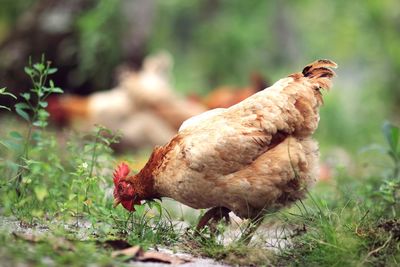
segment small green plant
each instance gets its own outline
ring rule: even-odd
[[[27,92],[21,94],[23,102],[15,103],[15,110],[18,115],[28,122],[28,129],[25,137],[23,139],[21,134],[17,132],[14,133],[14,137],[24,142],[22,151],[17,163],[19,166],[15,181],[15,188],[18,195],[22,193],[21,183],[22,183],[27,170],[30,170],[29,166],[32,162],[29,154],[32,141],[35,140],[38,144],[42,141],[41,136],[41,131],[35,129],[43,129],[47,126],[49,114],[45,109],[47,106],[46,98],[53,93],[64,93],[61,89],[55,86],[53,81],[48,76],[53,74],[58,70],[55,68],[51,68],[51,61],[46,61],[44,55],[43,55],[39,63],[32,64],[31,58],[29,61],[29,65],[24,69],[26,74],[30,77],[32,84],[32,88]]]
[[[27,148],[32,136],[33,127],[45,128],[48,124],[47,119],[48,121],[49,114],[45,109],[47,106],[46,98],[53,93],[63,93],[62,89],[58,87],[55,87],[53,80],[49,79],[49,76],[57,72],[57,68],[51,68],[51,61],[46,61],[44,55],[43,55],[39,63],[32,64],[31,59],[29,59],[29,65],[24,69],[26,74],[30,77],[33,87],[27,92],[20,94],[24,102],[20,102],[15,105],[15,112],[28,122],[29,127],[25,147],[25,156],[27,156],[28,150]]]

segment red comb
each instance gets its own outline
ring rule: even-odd
[[[130,170],[129,166],[125,163],[121,163],[115,170],[113,174],[113,177],[114,185],[117,185],[118,181],[127,177],[130,172]]]

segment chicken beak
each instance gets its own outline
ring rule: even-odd
[[[113,208],[114,208],[118,206],[121,202],[121,199],[120,198],[116,198],[114,199]]]

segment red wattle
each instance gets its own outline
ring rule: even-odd
[[[139,205],[141,204],[140,201],[126,200],[122,200],[121,203],[124,208],[132,212],[135,211],[134,205]]]

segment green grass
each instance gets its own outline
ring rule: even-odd
[[[0,233],[0,256],[2,259],[2,263],[6,266],[15,266],[24,263],[36,266],[46,266],[50,265],[61,266],[86,266],[92,263],[96,263],[102,266],[121,264],[122,262],[118,260],[115,260],[108,256],[109,252],[105,249],[97,246],[95,242],[72,242],[70,247],[57,247],[49,240],[45,240],[38,243],[32,244],[23,240],[20,240],[11,235],[3,233]]]
[[[77,247],[72,251],[55,252],[49,257],[58,264],[70,265],[74,259],[74,265],[85,265],[91,262],[108,265],[114,261],[102,246],[104,241],[119,239],[127,240],[131,245],[140,244],[144,249],[158,245],[170,245],[176,242],[178,236],[171,219],[158,203],[150,202],[145,206],[137,207],[136,213],[129,213],[120,207],[112,209],[112,171],[117,162],[110,145],[118,141],[118,135],[99,125],[92,133],[61,135],[47,129],[46,96],[60,92],[51,81],[47,82],[48,76],[55,72],[43,58],[42,62],[31,65],[25,70],[32,79],[35,88],[21,95],[22,102],[17,103],[15,107],[16,112],[25,122],[25,126],[20,122],[10,124],[7,117],[1,124],[9,126],[2,129],[0,157],[0,170],[2,174],[0,181],[0,215],[4,218],[15,218],[26,226],[21,231],[32,230],[34,234],[42,235],[35,229],[38,225],[47,229],[46,234],[51,239],[43,238],[42,242],[27,243],[9,235],[9,230],[1,233],[2,254],[7,255],[8,262],[20,261],[41,264],[40,260],[45,252],[52,254],[50,247],[52,236],[66,236]],[[84,253],[94,254],[85,258]],[[24,253],[27,246],[30,253]],[[1,94],[7,93],[2,89]]]
[[[297,208],[293,211],[289,211],[282,214],[282,220],[289,224],[302,224],[306,226],[304,234],[293,237],[293,242],[289,249],[282,251],[279,257],[279,262],[289,266],[363,266],[367,265],[378,266],[398,266],[400,259],[400,236],[398,230],[400,226],[399,214],[400,210],[400,205],[398,197],[393,202],[385,197],[385,193],[381,186],[383,178],[378,176],[364,178],[360,177],[339,176],[334,180],[335,184],[319,185],[309,197],[302,209]],[[397,179],[397,186],[400,184]]]
[[[118,141],[118,135],[99,125],[91,134],[59,134],[47,128],[46,98],[49,94],[62,92],[48,78],[55,70],[43,59],[40,63],[31,65],[25,70],[32,79],[34,88],[18,97],[21,102],[15,106],[16,113],[22,118],[22,122],[7,118],[1,121],[0,138],[0,218],[18,222],[18,231],[33,233],[29,237],[13,234],[0,225],[0,257],[5,264],[12,265],[23,263],[32,265],[83,266],[93,263],[101,266],[124,265],[123,258],[112,259],[111,251],[118,248],[110,246],[111,239],[147,248],[166,247],[176,250],[185,250],[193,255],[210,257],[232,265],[284,266],[398,266],[400,262],[400,219],[400,183],[399,172],[400,160],[399,129],[386,122],[383,129],[387,144],[359,156],[368,159],[370,165],[383,164],[372,168],[373,172],[365,172],[362,165],[352,171],[341,169],[329,183],[321,183],[309,193],[307,200],[290,208],[268,216],[267,222],[280,224],[282,228],[292,229],[286,237],[290,244],[280,249],[270,250],[261,241],[245,246],[236,239],[225,245],[222,239],[211,235],[207,231],[198,236],[194,234],[195,216],[187,218],[172,205],[167,210],[161,202],[149,202],[137,208],[135,213],[128,213],[121,207],[112,209],[112,171],[118,160],[109,145]],[[189,221],[188,229],[176,226],[179,220]],[[126,156],[124,160],[135,161],[137,156]],[[10,96],[2,88],[0,94]]]

